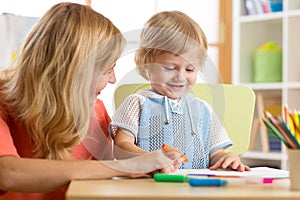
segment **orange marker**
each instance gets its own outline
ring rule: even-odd
[[[181,157],[185,158],[184,159],[184,162],[188,162],[188,160],[189,160],[187,156],[185,155],[180,151],[176,148],[174,148],[166,144],[163,144],[162,147],[163,150],[167,152],[176,152],[181,153]]]

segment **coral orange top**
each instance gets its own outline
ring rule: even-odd
[[[74,147],[72,157],[77,160],[96,159],[102,160],[105,159],[113,159],[111,138],[110,138],[108,130],[108,126],[111,120],[102,101],[97,99],[95,106],[96,117],[91,119],[91,124],[94,124],[94,128],[91,130],[100,130],[100,132],[90,131],[92,135],[97,137],[97,140],[93,139],[84,139],[79,145]],[[21,158],[32,158],[33,156],[32,149],[33,147],[25,129],[22,124],[11,116],[9,112],[4,108],[0,106],[0,156],[13,156]],[[16,200],[21,199],[41,200],[42,199],[64,199],[66,190],[68,186],[56,191],[44,193],[20,193],[5,191],[0,191],[0,200],[4,200],[12,199]]]

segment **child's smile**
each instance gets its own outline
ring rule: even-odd
[[[170,53],[166,53],[162,54],[155,55],[154,63],[149,66],[148,68],[150,80],[153,88],[162,95],[166,96],[172,99],[179,99],[189,91],[196,82],[197,75],[197,71],[195,67],[190,63],[181,57]]]

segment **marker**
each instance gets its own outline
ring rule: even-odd
[[[191,178],[188,180],[190,185],[193,186],[198,186],[196,187],[201,186],[223,186],[228,184],[228,181],[227,180],[219,179],[201,179]]]
[[[189,161],[188,157],[181,152],[176,148],[170,147],[169,145],[165,144],[163,144],[162,147],[163,150],[167,152],[176,152],[181,153],[181,157],[185,158],[184,159],[184,162],[188,162]]]
[[[234,175],[224,175],[208,174],[198,174],[190,173],[186,175],[189,176],[203,177],[201,176],[205,177],[220,178],[241,178],[240,176]]]
[[[182,175],[168,174],[161,174],[159,173],[154,175],[154,180],[157,182],[190,182],[188,183],[192,186],[223,186],[228,184],[228,180],[218,179],[212,178],[214,179],[206,178],[201,179],[195,178],[191,178],[187,176]]]
[[[168,174],[164,174],[156,173],[158,174],[154,174],[154,180],[158,182],[183,182],[188,181],[189,178],[188,177],[183,175]]]

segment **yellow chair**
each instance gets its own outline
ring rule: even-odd
[[[226,151],[234,152],[239,155],[241,155],[247,151],[249,144],[251,133],[254,110],[255,102],[255,94],[252,89],[245,86],[225,84],[207,84],[197,83],[191,91],[195,96],[199,98],[204,100],[211,105],[217,114],[220,120],[224,127],[227,131],[234,145],[227,149]],[[121,85],[117,87],[114,93],[115,108],[117,109],[124,99],[129,95],[141,89],[149,88],[151,84],[145,83],[141,83],[139,84],[127,84]]]

